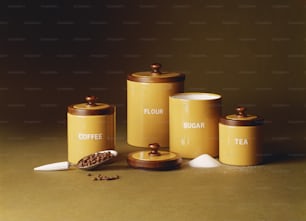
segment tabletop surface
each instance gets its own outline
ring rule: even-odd
[[[119,155],[115,162],[100,170],[91,172],[74,169],[63,171],[43,172],[33,171],[34,167],[44,164],[67,160],[67,150],[66,131],[63,127],[57,130],[41,129],[2,130],[0,140],[0,220],[11,221],[21,220],[25,221],[84,220],[142,220],[146,221],[157,220],[177,221],[182,220],[259,220],[305,220],[306,216],[306,161],[304,155],[293,155],[268,161],[261,165],[249,167],[239,167],[223,165],[215,168],[191,168],[188,164],[188,160],[184,159],[182,167],[176,170],[168,171],[152,171],[130,168],[126,161],[128,153],[143,149],[130,146],[126,144],[126,132],[124,127],[119,128],[117,135],[117,149]],[[99,174],[106,176],[119,176],[119,179],[108,181],[92,181]]]

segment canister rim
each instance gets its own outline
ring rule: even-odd
[[[179,168],[182,162],[182,159],[179,154],[166,151],[161,151],[157,152],[161,155],[155,156],[150,156],[151,151],[140,151],[138,152],[133,152],[128,154],[128,156],[127,161],[129,165],[135,168],[149,169],[154,170],[169,170]]]
[[[175,169],[179,167],[182,161],[182,159],[179,154],[171,152],[165,151],[161,151],[159,150],[160,146],[158,143],[152,143],[147,146],[152,150],[146,151],[141,151],[130,153],[128,156],[127,161],[129,165],[135,168],[149,169],[156,170],[166,170]]]
[[[81,103],[83,104],[77,104],[68,106],[68,113],[75,115],[85,116],[88,115],[110,115],[114,113],[115,111],[115,106],[113,105],[101,103],[96,103],[96,105],[93,109],[93,107],[86,107],[86,103]]]
[[[225,115],[224,117],[220,118],[219,122],[225,125],[232,126],[256,126],[263,125],[264,123],[264,119],[261,117],[257,117],[253,120],[239,120],[227,119]]]
[[[130,74],[127,76],[127,80],[138,82],[147,83],[161,83],[176,82],[180,82],[185,80],[185,74],[172,72],[161,72],[161,70],[160,70],[162,66],[160,63],[154,63],[150,65],[150,66],[152,70],[151,72],[137,72]]]
[[[246,108],[241,106],[236,108],[236,114],[232,114],[224,116],[219,120],[220,123],[231,126],[256,126],[261,125],[264,123],[264,119],[262,117],[254,115],[250,115],[246,113]]]
[[[193,92],[192,92],[186,92],[182,93],[178,93],[171,96],[170,97],[175,99],[188,100],[195,100],[195,101],[199,100],[203,101],[208,100],[206,101],[218,100],[222,98],[222,96],[218,94],[212,93]]]
[[[75,104],[68,106],[68,113],[75,115],[79,115],[83,116],[90,115],[109,115],[114,113],[115,111],[115,106],[113,105],[102,103],[97,103],[96,100],[99,99],[95,96],[91,95],[85,97],[85,101],[88,103],[83,103]]]
[[[134,82],[151,83],[161,83],[176,82],[180,82],[185,80],[185,74],[181,73],[173,73],[175,72],[164,73],[156,75],[152,75],[152,73],[150,72],[134,72],[136,73],[132,73],[127,76],[127,80],[134,81]]]

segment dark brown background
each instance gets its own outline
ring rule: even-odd
[[[24,139],[23,130],[30,131],[34,128],[50,133],[54,129],[64,130],[66,126],[66,107],[71,104],[82,102],[84,96],[91,94],[98,96],[102,102],[111,103],[117,105],[118,127],[126,127],[126,75],[131,72],[149,70],[149,65],[153,62],[163,63],[163,70],[182,72],[186,74],[185,91],[214,92],[223,95],[223,114],[230,114],[237,105],[245,105],[250,113],[262,115],[266,121],[265,143],[267,155],[284,154],[290,156],[304,156],[306,136],[305,130],[306,46],[306,2],[301,0],[283,1],[238,0],[234,1],[221,0],[193,1],[49,1],[34,2],[21,0],[19,1],[1,2],[0,25],[0,126],[2,131],[0,139]]]

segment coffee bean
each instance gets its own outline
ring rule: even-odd
[[[102,163],[102,162],[110,159],[114,157],[111,153],[112,152],[106,151],[108,152],[97,153],[90,155],[84,158],[79,161],[77,166],[81,168],[84,168],[96,165],[97,164]]]
[[[111,176],[107,176],[99,174],[91,180],[95,181],[99,181],[106,180],[106,181],[115,180],[120,178],[119,175]],[[89,174],[88,175],[89,177]],[[91,174],[90,175],[91,177]]]

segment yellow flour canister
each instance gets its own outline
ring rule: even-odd
[[[161,65],[157,63],[151,65],[152,71],[150,72],[137,72],[128,75],[127,80],[127,140],[128,144],[139,147],[146,147],[151,143],[158,143],[162,147],[169,147],[169,96],[184,91],[184,85],[185,75],[181,73],[169,72],[160,72]]]
[[[72,163],[76,163],[83,157],[98,151],[109,149],[115,149],[116,133],[116,110],[115,106],[103,103],[96,103],[96,97],[92,96],[88,96],[86,99],[86,103],[76,104],[68,106],[67,121],[68,147],[68,161]]]
[[[263,144],[262,126],[264,122],[263,118],[254,115],[250,115],[246,113],[246,107],[237,107],[236,109],[237,113],[235,114],[225,116],[220,119],[219,128],[219,160],[223,163],[231,165],[242,166],[248,166],[255,165],[261,163],[262,159],[262,142]]]
[[[219,140],[218,133],[218,123],[221,116],[221,102],[222,98],[220,94],[188,92],[190,93],[179,93],[169,97],[169,112],[170,116],[169,120],[170,128],[170,151],[180,154],[183,158],[194,158],[202,154],[208,154],[214,157],[218,156],[218,144]]]

